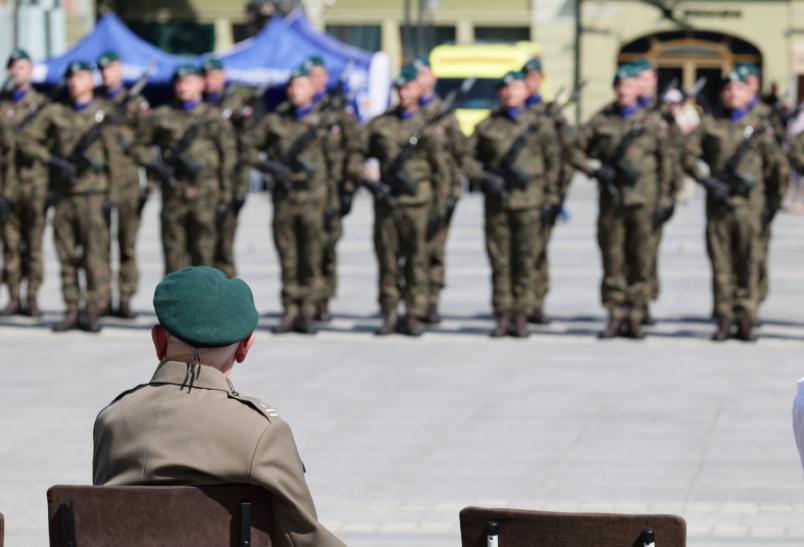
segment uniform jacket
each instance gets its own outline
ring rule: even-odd
[[[46,166],[40,162],[30,160],[21,155],[19,148],[16,144],[21,132],[17,126],[39,109],[37,116],[42,113],[41,107],[48,99],[31,88],[19,102],[14,101],[9,94],[5,94],[0,97],[0,168],[4,175],[0,183],[0,188],[6,198],[12,201],[20,197],[34,193],[44,196],[48,185],[48,174]]]

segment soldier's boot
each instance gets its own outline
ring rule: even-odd
[[[78,310],[74,308],[68,308],[65,312],[62,320],[52,325],[51,330],[54,332],[63,332],[78,329],[79,325],[79,321]]]
[[[318,330],[315,325],[313,317],[306,315],[301,315],[297,320],[295,324],[295,331],[300,334],[311,335],[316,334]]]
[[[523,316],[516,316],[510,326],[509,331],[509,335],[516,338],[526,338],[529,336],[528,323],[527,317]]]
[[[643,309],[643,317],[641,321],[641,326],[656,326],[656,321],[650,312],[650,308],[647,304]]]
[[[10,316],[17,315],[21,314],[21,302],[19,296],[12,296],[9,301],[7,305],[3,310],[2,315]]]
[[[329,301],[325,299],[317,303],[316,306],[315,320],[319,322],[330,322],[332,319],[332,315],[329,310]]]
[[[279,323],[272,328],[272,332],[275,334],[285,334],[293,331],[297,319],[295,315],[285,312],[282,317]]]
[[[129,297],[121,297],[118,309],[116,310],[115,315],[116,317],[124,319],[135,319],[137,316],[136,312],[133,311]]]
[[[41,317],[42,313],[38,305],[37,296],[28,294],[27,299],[26,315],[36,318]]]
[[[546,317],[543,308],[539,307],[534,310],[529,316],[527,320],[530,323],[538,325],[545,325],[549,324],[549,320]]]
[[[502,316],[498,316],[496,319],[495,327],[489,332],[489,336],[493,338],[500,338],[504,337],[508,334],[509,328],[509,318]]]
[[[638,320],[632,318],[627,321],[626,326],[626,337],[637,340],[641,340],[645,338],[645,334],[642,330],[643,321]]]
[[[90,333],[98,333],[102,330],[102,326],[100,323],[100,319],[101,315],[97,312],[91,309],[87,309],[84,315],[79,318],[79,327],[80,329]]]
[[[761,319],[759,318],[758,314],[754,314],[752,317],[752,323],[754,328],[757,329],[762,327],[763,323]]]
[[[396,332],[398,320],[396,314],[392,314],[383,316],[383,320],[381,325],[373,333],[378,336],[385,336],[393,334]]]
[[[732,330],[732,321],[728,319],[720,319],[718,321],[716,330],[711,337],[711,340],[717,342],[724,341],[728,340],[731,336]]]
[[[439,324],[442,319],[439,312],[437,303],[434,302],[429,305],[427,314],[426,319],[427,324]]]
[[[737,333],[736,337],[740,340],[746,342],[755,342],[757,339],[757,335],[753,331],[753,320],[750,318],[743,318],[738,321],[737,328]]]
[[[612,339],[620,336],[623,326],[623,321],[618,318],[610,317],[607,322],[606,326],[603,330],[598,333],[598,339]]]
[[[415,316],[409,314],[405,316],[404,320],[400,326],[400,333],[406,335],[406,336],[417,337],[421,336],[423,333],[423,328],[420,322]]]

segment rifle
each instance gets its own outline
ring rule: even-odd
[[[16,76],[12,74],[9,74],[0,87],[0,93],[4,93],[10,90],[13,86],[16,80]]]
[[[39,103],[29,112],[25,118],[24,118],[13,127],[12,132],[15,135],[23,131],[26,127],[30,125],[47,105],[55,101],[62,93],[66,87],[64,83],[61,83],[48,95],[47,100],[44,100]]]
[[[598,181],[612,198],[616,199],[619,194],[618,181],[622,181],[628,186],[633,186],[636,182],[640,174],[625,158],[627,152],[633,144],[646,130],[638,121],[623,137],[614,152],[609,155],[609,159],[603,162],[602,167],[594,174]]]
[[[285,156],[286,160],[265,160],[261,162],[256,166],[258,170],[271,176],[275,183],[287,193],[291,193],[293,185],[291,179],[294,172],[305,171],[308,177],[315,173],[316,169],[303,160],[299,158],[316,136],[317,132],[319,131],[323,116],[319,116],[310,126],[293,144]]]
[[[78,141],[68,156],[64,158],[55,157],[50,159],[50,164],[58,170],[64,178],[68,179],[72,185],[76,184],[77,178],[89,169],[99,171],[103,169],[105,165],[99,163],[87,154],[90,147],[101,137],[101,133],[110,118],[104,111],[100,110],[95,114],[95,120],[91,127],[83,133]]]
[[[196,162],[185,156],[186,152],[198,136],[207,116],[209,109],[197,116],[179,140],[166,154],[162,153],[159,162],[150,166],[152,171],[162,183],[176,190],[176,177],[178,176],[193,180],[201,170],[201,166]]]

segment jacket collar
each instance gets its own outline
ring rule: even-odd
[[[195,388],[217,390],[233,393],[234,389],[229,379],[220,371],[210,366],[174,361],[163,361],[158,366],[150,382],[152,384],[173,384],[190,389]]]

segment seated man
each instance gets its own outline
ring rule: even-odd
[[[289,426],[267,404],[236,393],[229,379],[234,364],[244,361],[254,341],[258,317],[250,288],[240,279],[228,280],[221,271],[205,267],[192,267],[166,276],[155,289],[154,306],[159,323],[152,330],[152,338],[160,364],[150,382],[123,393],[98,414],[94,428],[93,483],[97,485],[178,485],[250,484],[265,487],[274,497],[274,544],[281,547],[344,547],[343,543],[318,522],[314,505],[304,477],[304,470]]]

